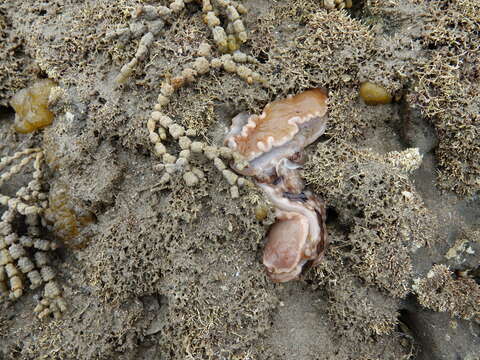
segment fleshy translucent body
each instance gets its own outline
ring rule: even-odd
[[[263,262],[271,279],[277,282],[283,282],[298,278],[304,265],[310,260],[314,266],[322,259],[328,243],[325,225],[325,206],[323,201],[311,192],[304,190],[304,184],[297,169],[301,167],[302,150],[321,136],[325,129],[327,117],[327,95],[322,89],[312,89],[299,94],[268,104],[260,116],[241,113],[232,120],[232,126],[225,140],[226,144],[245,158],[247,165],[242,167],[233,164],[233,169],[240,174],[253,177],[276,209],[276,221],[269,230],[263,257]]]
[[[14,127],[16,131],[23,134],[28,133],[47,126],[53,123],[54,115],[48,108],[48,100],[51,89],[55,86],[55,82],[49,79],[43,79],[37,81],[31,86],[16,93],[13,97],[10,103],[16,112]]]

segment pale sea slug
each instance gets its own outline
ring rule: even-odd
[[[226,144],[241,155],[249,162],[247,167],[241,169],[237,167],[235,170],[243,175],[263,178],[275,175],[275,168],[280,160],[294,158],[306,146],[312,143],[325,131],[327,107],[326,103],[327,97],[324,91],[320,89],[312,89],[293,96],[267,104],[262,114],[258,116],[241,113],[232,120],[232,126],[225,140]]]
[[[327,118],[327,95],[322,89],[313,89],[268,104],[261,115],[238,114],[233,120],[231,128],[225,139],[226,144],[244,158],[246,162],[245,166],[232,165],[234,170],[243,175],[252,176],[276,209],[276,221],[269,231],[262,261],[266,267],[268,276],[275,282],[284,282],[297,278],[305,264],[310,261],[315,265],[322,259],[328,243],[325,225],[326,212],[324,202],[314,194],[306,190],[298,171],[301,166],[302,150],[321,136],[325,130]]]
[[[327,244],[327,235],[325,225],[326,212],[324,202],[312,193],[308,191],[303,191],[298,194],[284,193],[281,188],[271,184],[258,183],[269,199],[276,208],[276,221],[271,227],[267,236],[267,242],[264,250],[263,261],[269,276],[273,281],[283,282],[295,279],[301,272],[302,268],[308,261],[312,261],[312,265],[316,265],[322,260]]]

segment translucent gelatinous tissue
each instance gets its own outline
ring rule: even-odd
[[[54,115],[48,108],[48,101],[51,89],[56,85],[55,82],[49,79],[43,79],[37,81],[29,87],[21,90],[15,94],[10,102],[16,113],[14,127],[16,131],[23,134],[32,132],[49,125],[53,122]]]

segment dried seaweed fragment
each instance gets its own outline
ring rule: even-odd
[[[452,273],[446,265],[434,265],[425,278],[416,280],[413,288],[417,294],[419,302],[424,306],[433,310],[443,312],[447,311],[456,316],[469,320],[480,322],[480,287],[473,279],[463,278],[455,279]]]

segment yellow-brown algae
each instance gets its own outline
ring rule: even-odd
[[[387,104],[392,101],[392,95],[383,87],[374,83],[370,82],[365,82],[361,84],[359,92],[360,97],[362,98],[367,105],[372,105]]]
[[[85,247],[88,243],[89,235],[83,231],[87,227],[95,222],[95,217],[93,213],[83,208],[72,199],[70,197],[68,193],[69,189],[66,185],[60,184],[55,189],[50,191],[49,198],[49,206],[45,211],[44,216],[47,221],[53,225],[53,231],[56,237],[62,241],[64,245],[74,249],[80,249]]]
[[[261,221],[267,218],[268,214],[268,207],[263,205],[258,205],[255,209],[255,216],[256,220]]]
[[[48,101],[51,89],[56,85],[55,82],[49,79],[43,79],[37,81],[31,86],[17,92],[13,97],[10,103],[14,109],[16,114],[15,118],[14,127],[15,131],[24,134],[29,133],[49,125],[53,122],[54,115],[48,108]]]

